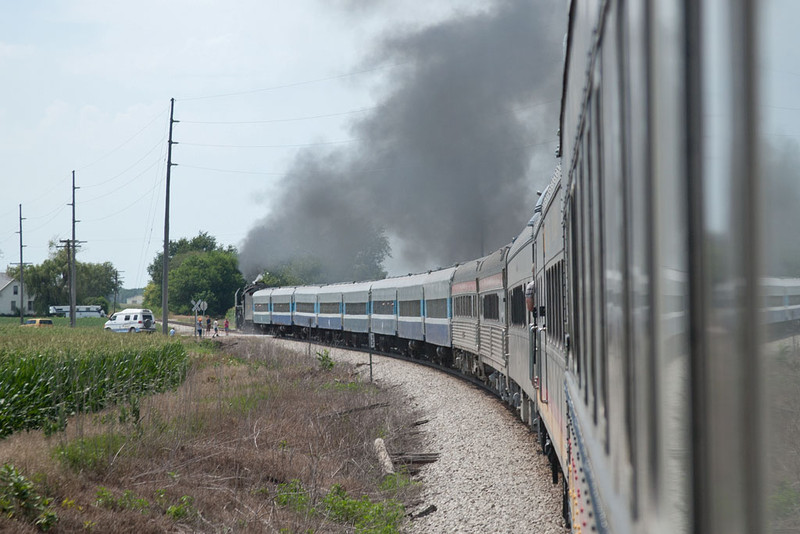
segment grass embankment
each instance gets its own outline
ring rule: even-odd
[[[0,530],[35,532],[49,526],[51,532],[300,532],[397,532],[403,520],[403,502],[408,502],[418,490],[404,475],[383,480],[372,448],[375,437],[383,437],[390,450],[409,450],[413,436],[406,431],[415,417],[393,393],[363,382],[349,365],[332,362],[325,352],[300,354],[275,346],[269,338],[233,339],[182,341],[191,354],[185,380],[176,390],[140,396],[135,411],[125,402],[94,412],[68,417],[66,430],[46,436],[42,431],[18,432],[0,442],[0,460],[7,465],[0,472]],[[146,344],[162,336],[104,335],[119,343],[123,337]]]

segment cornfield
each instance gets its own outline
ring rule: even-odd
[[[93,412],[115,404],[128,404],[134,417],[138,418],[139,400],[142,396],[175,388],[185,379],[188,366],[187,352],[180,341],[156,335],[118,335],[100,331],[59,328],[30,330],[4,325],[0,331],[0,439],[16,431],[42,429],[48,434],[65,429],[68,416],[83,412]]]

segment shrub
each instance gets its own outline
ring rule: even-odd
[[[0,469],[0,512],[10,518],[18,518],[32,523],[42,531],[46,531],[58,521],[57,515],[50,508],[51,499],[40,496],[35,490],[34,484],[20,473],[13,465],[5,463]]]
[[[328,349],[324,349],[326,350],[316,352],[317,358],[321,369],[328,371],[334,369],[334,360],[330,357],[330,353]]]

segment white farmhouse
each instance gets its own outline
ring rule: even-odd
[[[34,315],[33,306],[34,298],[29,292],[27,286],[24,289],[24,295],[21,294],[19,281],[6,275],[5,273],[0,273],[0,315],[19,315],[20,298],[24,297],[25,301],[24,312],[25,315]]]

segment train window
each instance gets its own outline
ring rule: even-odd
[[[606,447],[608,447],[608,424],[606,413],[608,397],[607,382],[606,329],[607,325],[605,310],[605,275],[604,206],[604,198],[603,193],[605,185],[603,170],[604,163],[602,130],[599,126],[602,122],[602,95],[598,84],[593,99],[594,104],[592,128],[593,134],[593,143],[589,148],[595,152],[595,170],[593,191],[595,208],[592,220],[592,225],[595,230],[593,283],[595,295],[594,302],[593,319],[596,325],[594,346],[597,354],[597,366],[595,378],[597,383],[596,414],[596,421],[604,426]],[[601,81],[600,62],[596,62],[595,83]]]
[[[442,298],[440,299],[432,299],[426,301],[426,316],[429,318],[448,318],[447,309],[447,298]]]
[[[350,315],[367,315],[367,302],[346,302],[345,305],[345,314]]]
[[[483,318],[490,320],[499,320],[499,296],[496,294],[489,294],[482,297],[483,314]]]
[[[526,318],[526,313],[524,291],[524,285],[519,285],[511,290],[511,324],[516,325],[524,325],[527,323]]]
[[[268,312],[269,310],[269,303],[255,303],[254,306],[254,311],[261,312]]]
[[[564,263],[562,259],[546,271],[546,277],[548,301],[547,305],[550,309],[550,320],[548,324],[547,334],[549,339],[562,345],[564,341],[564,318],[563,313],[564,309],[563,294],[563,277],[562,273]]]
[[[757,108],[761,172],[752,178],[760,193],[755,197],[760,200],[757,226],[761,234],[756,238],[761,250],[757,258],[749,258],[762,268],[762,292],[764,279],[783,286],[788,295],[788,306],[800,305],[800,241],[797,236],[800,220],[800,140],[796,99],[800,58],[796,52],[800,47],[800,36],[795,22],[800,14],[800,3],[790,0],[765,0],[753,4],[758,14],[758,70],[751,75],[759,86],[756,92],[759,99]],[[780,314],[762,313],[759,323],[762,338],[761,359],[763,378],[763,401],[767,415],[761,435],[766,436],[767,449],[761,455],[767,480],[761,489],[761,500],[770,506],[764,513],[775,533],[797,530],[800,520],[800,458],[797,452],[800,435],[800,329],[798,309],[783,309]],[[736,221],[739,214],[734,212],[728,220]],[[753,402],[748,402],[744,408],[753,410]]]
[[[296,302],[296,312],[301,313],[308,313],[312,314],[315,313],[315,303],[311,302]]]
[[[290,311],[290,303],[286,302],[282,303],[273,303],[273,312],[280,313],[289,313]]]
[[[406,317],[422,317],[421,308],[421,300],[406,300],[399,302],[399,316]]]
[[[579,361],[576,354],[579,339],[576,327],[577,299],[577,264],[576,262],[577,258],[575,212],[575,206],[574,197],[570,196],[567,202],[567,209],[566,218],[568,226],[567,237],[568,241],[566,251],[568,255],[568,266],[569,268],[568,279],[572,281],[572,287],[568,289],[569,306],[568,331],[570,338],[569,348],[567,352],[572,360],[572,368],[576,374],[580,373]]]
[[[337,302],[320,302],[320,313],[325,314],[336,314],[340,313],[340,304]]]
[[[380,301],[373,301],[372,306],[372,313],[379,315],[395,315],[395,304],[393,300],[382,300]]]
[[[458,317],[476,317],[476,313],[474,299],[474,295],[461,295],[454,298],[454,315]]]

